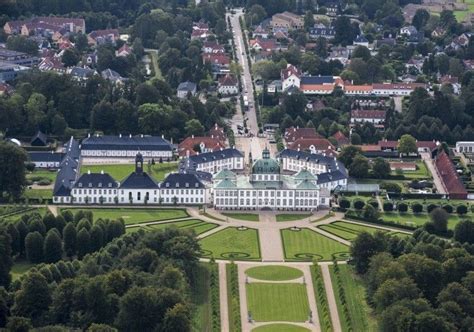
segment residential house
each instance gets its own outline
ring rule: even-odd
[[[7,35],[16,34],[22,34],[26,36],[33,34],[39,33],[46,30],[55,31],[63,30],[72,33],[86,33],[85,19],[75,18],[51,17],[35,17],[29,20],[17,21],[8,21],[4,26],[4,30]]]
[[[418,30],[412,25],[407,25],[409,26],[405,26],[401,28],[400,29],[400,34],[406,36],[406,37],[410,37],[410,36],[418,34]]]
[[[382,110],[366,110],[352,109],[351,112],[351,126],[354,126],[358,124],[369,123],[373,124],[376,128],[384,128],[384,123],[386,119],[386,111]]]
[[[333,2],[327,1],[324,4],[325,9],[326,7],[326,14],[329,16],[333,16],[331,17],[337,16],[337,15],[339,11],[339,3],[336,1]]]
[[[119,57],[126,57],[133,53],[133,51],[131,47],[127,44],[124,44],[120,49],[116,51],[116,56]]]
[[[275,81],[271,81],[267,86],[267,92],[272,93],[281,92],[283,89],[282,85],[282,81],[280,80],[273,80]]]
[[[315,26],[309,30],[309,37],[312,39],[317,39],[321,37],[328,39],[334,38],[335,34],[335,29],[332,27],[327,27],[323,24],[315,24]]]
[[[369,46],[369,42],[367,38],[363,35],[358,35],[353,41],[353,45],[356,46],[363,46],[368,48]]]
[[[340,148],[347,145],[350,145],[350,139],[345,136],[341,131],[337,131],[336,133],[332,135],[332,136],[337,143],[337,147]]]
[[[226,148],[226,144],[225,140],[222,140],[222,137],[206,136],[195,136],[193,135],[183,140],[178,146],[178,155],[181,157],[186,157],[202,153],[206,153],[211,152],[218,151],[224,148]]]
[[[120,75],[120,74],[113,70],[109,68],[110,69],[106,69],[103,71],[101,73],[102,78],[111,82],[115,85],[119,85],[123,84],[128,80]]]
[[[218,84],[218,92],[222,95],[233,95],[238,94],[239,90],[238,80],[232,75],[228,74],[219,79]]]
[[[42,71],[53,71],[60,74],[64,74],[68,71],[64,65],[59,57],[44,57],[38,67],[38,69]]]
[[[296,67],[288,63],[286,68],[281,70],[280,76],[281,78],[283,92],[284,91],[293,86],[300,88],[300,80],[301,74],[300,70]]]
[[[10,85],[6,83],[0,83],[0,96],[7,95],[5,96],[9,96],[13,94],[14,90],[14,88]]]
[[[286,128],[284,135],[285,143],[290,144],[296,141],[296,140],[308,138],[321,138],[321,136],[316,132],[315,128],[305,128],[295,127],[291,126],[293,127]]]
[[[288,29],[288,30],[301,29],[304,27],[304,22],[303,18],[299,15],[297,15],[287,11],[284,11],[286,12],[276,14],[272,16],[271,25],[272,28],[278,28],[282,27]]]
[[[250,47],[255,50],[258,51],[264,51],[271,52],[276,50],[277,48],[277,43],[275,39],[268,39],[258,38],[250,41]]]
[[[115,45],[115,44],[119,39],[119,33],[118,29],[107,29],[105,30],[96,30],[89,33],[88,37],[88,41],[89,45],[95,45],[93,46],[102,45],[108,43]]]
[[[203,53],[218,54],[224,54],[225,52],[225,47],[222,45],[221,45],[214,41],[210,42],[211,41],[207,41],[203,43],[203,45],[202,49]]]
[[[431,36],[431,37],[436,38],[438,38],[444,36],[446,32],[446,30],[441,27],[437,27],[432,31]]]
[[[209,131],[208,134],[208,136],[217,138],[222,142],[226,142],[227,140],[227,136],[223,128],[218,126],[217,122]]]
[[[337,154],[336,150],[333,144],[328,141],[327,139],[323,138],[301,138],[296,140],[292,143],[287,145],[287,148],[300,151],[307,151],[311,153],[315,153],[322,154],[328,156],[336,156]]]
[[[73,67],[67,71],[75,80],[82,84],[86,84],[84,83],[91,77],[97,74],[97,72],[96,71],[89,68],[75,67]]]
[[[192,82],[187,81],[185,82],[180,83],[177,89],[177,97],[182,99],[187,98],[188,94],[191,94],[192,96],[196,95],[197,90],[197,86],[196,84]]]
[[[269,34],[267,30],[262,27],[262,25],[258,25],[253,32],[253,38],[261,38],[265,39],[268,38]]]
[[[231,60],[229,56],[225,54],[219,53],[205,53],[202,55],[203,61],[203,63],[210,63],[212,68],[212,72],[215,74],[225,74],[230,72],[230,68],[229,70]]]

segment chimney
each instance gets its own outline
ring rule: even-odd
[[[193,139],[194,139],[194,134],[190,137]]]
[[[132,136],[133,135],[129,134],[129,138],[132,138]]]
[[[119,137],[120,138],[122,138],[122,134],[120,132]]]
[[[143,136],[145,135],[141,134],[141,138],[145,137]]]
[[[161,138],[164,139],[164,135],[162,133]]]
[[[90,138],[90,133],[88,133],[88,138]]]

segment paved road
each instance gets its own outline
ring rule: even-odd
[[[227,282],[226,263],[221,262],[218,263],[219,275],[219,293],[220,307],[220,311],[221,331],[229,331],[229,324],[228,305]]]
[[[433,181],[438,193],[442,194],[446,194],[447,192],[434,164],[434,162],[432,158],[430,153],[424,152],[425,153],[420,153],[421,158],[423,159],[426,165],[433,177]]]
[[[230,15],[230,20],[236,46],[236,51],[238,59],[243,71],[241,76],[243,89],[243,95],[248,97],[250,107],[249,111],[244,114],[248,118],[247,125],[250,133],[256,136],[258,133],[258,123],[255,110],[254,108],[255,102],[253,94],[252,77],[250,72],[246,54],[242,32],[239,21],[239,17],[243,17],[242,9],[237,9],[234,15]]]
[[[340,321],[339,315],[336,302],[329,270],[328,264],[321,264],[320,266],[322,270],[322,274],[327,297],[330,314],[333,328],[333,331],[338,332],[342,331]]]

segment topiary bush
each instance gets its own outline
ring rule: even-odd
[[[393,211],[393,203],[391,202],[384,202],[383,205],[383,209],[385,212],[389,212]]]
[[[468,210],[467,206],[463,204],[456,206],[456,210],[457,214],[463,215],[467,214]]]
[[[437,204],[429,204],[427,207],[427,212],[430,213],[439,206],[435,205]]]
[[[449,204],[447,204],[442,207],[446,212],[448,212],[450,215],[453,211],[453,206]]]
[[[403,203],[399,203],[397,207],[399,212],[404,213],[408,211],[408,206],[407,204],[402,202]]]
[[[362,210],[365,205],[365,203],[361,200],[357,200],[353,202],[353,205],[356,210]]]
[[[417,214],[422,212],[423,210],[423,205],[422,205],[418,203],[414,203],[412,206],[412,209],[413,213]]]
[[[340,199],[339,200],[339,205],[341,209],[349,209],[351,204],[351,203],[348,199],[342,198]]]

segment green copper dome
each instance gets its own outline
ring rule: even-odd
[[[274,159],[270,159],[270,154],[268,149],[264,149],[262,155],[262,159],[257,160],[253,165],[252,169],[252,173],[255,174],[279,174],[280,172],[280,166],[278,162]]]

